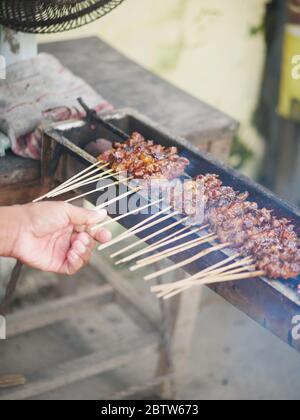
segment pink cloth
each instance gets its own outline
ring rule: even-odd
[[[76,99],[80,96],[89,107],[99,113],[113,109],[111,105],[97,93],[83,80],[79,78],[66,68],[54,57],[48,54],[39,54],[38,56],[30,60],[14,64],[7,69],[7,79],[0,84],[0,130],[8,136],[14,153],[25,158],[40,159],[42,135],[41,126],[43,122],[57,122],[82,118],[84,114]]]
[[[18,155],[25,158],[29,158],[37,160],[40,160],[41,156],[42,136],[42,132],[41,127],[37,127],[33,132],[23,135],[16,139],[15,145],[13,148],[13,152]],[[75,108],[60,107],[52,110],[47,110],[43,112],[43,117],[49,120],[49,117],[54,122],[66,121],[72,119],[80,119],[84,117],[84,113]],[[108,102],[104,102],[93,109],[98,113],[109,110],[114,109]]]

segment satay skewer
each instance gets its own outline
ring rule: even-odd
[[[98,174],[90,178],[81,181],[77,183],[72,184],[67,187],[56,192],[49,196],[48,199],[52,199],[58,197],[58,196],[68,194],[66,193],[71,192],[84,186],[86,186],[97,183],[97,182],[120,175],[121,174],[113,174],[111,169],[103,174]]]
[[[122,260],[123,263],[129,262],[142,256],[155,251],[156,250],[161,248],[178,241],[193,234],[200,232],[199,227],[187,232],[186,231],[192,227],[190,226],[185,226],[185,227],[175,232],[159,241],[154,243],[155,244],[150,245],[146,248],[139,251],[127,257]],[[184,233],[181,232],[186,232]]]
[[[227,275],[225,275],[226,273],[222,276],[216,277],[212,276],[201,280],[192,282],[189,286],[189,288],[197,286],[211,285],[212,284],[230,282],[235,281],[239,281],[249,279],[253,279],[257,277],[261,277],[266,275],[264,271],[251,271],[253,272],[242,273],[244,274],[237,273],[239,274],[230,273]],[[169,299],[174,296],[181,292],[176,292],[178,293],[171,293],[163,298],[165,300]]]
[[[107,248],[133,236],[141,231],[150,227],[154,226],[153,223],[157,224],[161,223],[162,219],[158,219],[156,222],[150,223],[148,223],[165,213],[171,209],[171,207],[167,207],[169,208],[164,209],[157,213],[142,221],[131,228],[108,243],[100,246],[97,250],[102,250]],[[169,215],[165,217],[172,217],[173,215],[171,216]]]
[[[144,206],[138,208],[134,210],[128,212],[122,215],[115,217],[117,218],[110,219],[104,222],[93,227],[92,230],[97,230],[106,226],[112,223],[115,223],[125,218],[139,213],[151,207],[162,203],[163,201],[163,199],[159,199],[159,200],[154,201]]]
[[[69,187],[74,184],[76,184],[87,179],[87,178],[91,178],[92,175],[96,174],[100,176],[104,176],[104,175],[109,172],[101,172],[101,171],[109,166],[110,165],[107,164],[97,167],[93,170],[80,176],[72,178],[68,180],[56,188],[55,191],[50,192],[49,196],[52,196],[57,192],[64,189]]]
[[[201,236],[186,243],[171,248],[167,250],[150,257],[138,261],[135,266],[131,267],[129,271],[135,271],[166,259],[172,256],[180,254],[188,250],[193,249],[203,244],[211,242],[218,237],[212,233],[207,235],[201,237]]]
[[[171,272],[180,268],[182,268],[208,255],[215,252],[220,251],[231,245],[230,243],[225,243],[225,244],[214,246],[202,251],[196,255],[177,264],[175,264],[167,268],[158,271],[145,277],[145,281],[149,281],[157,278],[163,275]]]
[[[152,287],[152,291],[157,292],[162,291],[166,291],[171,290],[175,288],[184,286],[186,284],[191,281],[198,280],[207,276],[212,272],[216,272],[220,268],[228,270],[235,266],[235,264],[241,264],[248,263],[252,262],[252,258],[248,257],[244,259],[236,261],[242,254],[236,254],[211,266],[207,268],[202,270],[194,275],[175,282],[160,284],[162,285],[157,285]]]
[[[172,224],[165,227],[138,241],[111,255],[111,258],[114,258],[142,244],[143,244],[149,240],[171,229],[172,229],[188,220],[188,217],[187,217],[175,222]],[[115,265],[119,265],[123,263],[131,260],[131,255],[130,257],[124,258],[121,260],[116,262]]]
[[[208,284],[214,284],[209,282],[213,279],[216,281],[214,283],[218,283],[220,277],[231,276],[241,273],[245,274],[245,272],[247,273],[252,272],[256,270],[256,266],[254,265],[249,265],[233,269],[221,275],[216,274],[212,272],[210,276],[204,277],[205,278],[195,280],[194,282],[199,281],[199,286],[203,286]],[[157,298],[169,299],[178,295],[190,289],[190,288],[195,286],[196,285],[191,282],[180,288],[175,289],[156,294]]]
[[[109,205],[113,204],[118,201],[122,200],[122,199],[127,197],[140,191],[141,191],[142,188],[140,187],[133,189],[119,196],[114,198],[103,204],[96,207],[95,210],[101,210],[105,208],[111,206]]]
[[[127,234],[127,232],[122,236],[118,238],[120,239],[112,244],[122,241],[136,235],[140,233],[165,221],[178,215],[179,215],[179,212],[176,212],[169,214],[166,216],[159,219],[136,230],[132,231]],[[108,246],[111,244],[107,244]]]
[[[75,182],[77,182],[81,179],[83,175],[87,174],[89,176],[93,173],[94,173],[103,169],[108,166],[110,164],[106,164],[99,167],[99,166],[102,162],[96,162],[96,163],[90,166],[72,177],[57,187],[42,196],[38,198],[33,201],[34,203],[37,202],[41,201],[46,198],[51,198],[52,194],[58,192],[58,191],[67,187],[71,184]],[[98,166],[95,170],[94,168],[97,166]]]
[[[112,169],[107,171],[101,174],[98,174],[90,178],[88,178],[72,184],[63,189],[60,190],[50,196],[49,198],[54,198],[58,196],[63,195],[67,193],[75,190],[84,186],[86,186],[106,179],[109,178],[120,175],[122,173],[113,173]]]
[[[230,272],[237,268],[247,269],[249,265],[253,263],[252,258],[248,257],[234,262],[228,265],[227,264],[237,258],[236,254],[235,256],[229,258],[223,262],[214,265],[206,269],[201,271],[193,276],[172,283],[164,284],[152,287],[151,290],[156,293],[161,293],[161,297],[175,290],[183,288],[188,285],[193,281],[198,280],[209,277],[213,275],[219,275],[229,271]],[[220,269],[221,263],[222,265]]]
[[[110,184],[99,187],[93,190],[82,194],[72,198],[65,201],[66,203],[70,203],[76,200],[83,198],[87,196],[104,190],[121,184],[131,180],[133,179],[133,177],[129,177],[127,178],[121,179]]]
[[[245,275],[245,274],[249,274],[249,278],[253,277],[253,273],[256,268],[255,264],[249,266],[241,267],[225,273],[222,276],[213,274],[213,272],[211,276],[200,279],[190,283],[180,288],[176,289],[172,291],[161,293],[156,295],[158,299],[163,298],[165,301],[180,294],[190,289],[191,288],[196,286],[196,282],[198,282],[197,287],[202,286],[219,283],[221,279],[231,278],[236,275],[239,274],[238,278],[235,280],[241,280],[241,277]]]

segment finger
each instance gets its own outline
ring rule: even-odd
[[[66,271],[64,272],[69,275],[73,275],[82,269],[85,263],[84,262],[82,258],[72,249],[68,252],[67,259],[65,265],[65,269],[62,271]]]
[[[106,218],[107,214],[106,210],[94,211],[96,210],[89,210],[82,208],[70,205],[71,204],[65,204],[65,209],[68,216],[71,224],[79,226],[83,226],[87,225],[90,226],[95,225],[101,222]]]
[[[91,240],[88,246],[86,245],[82,242],[78,240],[75,241],[72,247],[72,250],[78,254],[84,262],[86,264],[88,263],[91,256],[91,254],[94,248],[95,243],[91,238]]]
[[[81,255],[85,255],[87,253],[91,253],[94,249],[96,245],[96,242],[93,237],[91,237],[88,233],[84,232],[85,233],[74,234],[71,241],[72,245],[72,249],[79,252]]]
[[[92,238],[89,238],[89,244],[87,244],[87,239],[85,235],[85,240],[82,241],[82,235],[86,234],[80,234],[81,238],[80,239],[76,239],[72,245],[72,247],[69,251],[67,257],[67,274],[72,275],[79,271],[90,261],[92,253],[94,248],[95,242]]]
[[[96,241],[102,244],[109,242],[112,240],[112,234],[109,230],[105,229],[100,229],[91,233]]]
[[[99,228],[101,229],[96,230],[89,228],[87,228],[87,233],[96,241],[100,243],[106,243],[112,240],[112,233],[108,230],[104,228]]]

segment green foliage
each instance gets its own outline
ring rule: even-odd
[[[247,162],[254,158],[254,154],[253,153],[246,145],[242,140],[240,137],[236,136],[234,140],[231,152],[231,156],[230,160],[231,164],[234,168],[239,170],[243,168]]]

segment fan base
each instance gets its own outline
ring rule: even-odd
[[[10,29],[6,28],[1,28],[0,47],[0,52],[1,56],[5,58],[6,64],[8,66],[17,62],[29,59],[36,56],[38,52],[37,36],[34,34],[27,34],[20,32],[16,32]]]

